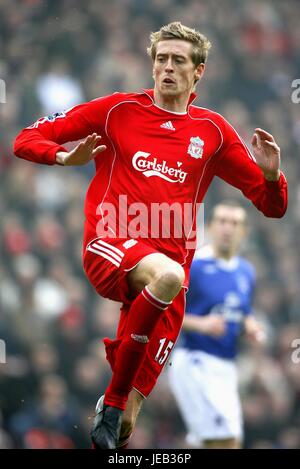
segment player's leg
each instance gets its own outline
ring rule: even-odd
[[[203,448],[208,449],[240,449],[241,447],[241,443],[238,439],[234,438],[225,438],[227,439],[209,440],[204,440],[203,443]]]
[[[192,365],[189,375],[193,381],[195,390],[197,389],[203,404],[202,415],[198,422],[199,432],[202,442],[202,447],[207,448],[221,448],[236,449],[241,447],[242,433],[242,415],[238,391],[238,383],[236,365],[232,362],[202,351],[189,351],[189,359]]]
[[[134,388],[131,392],[128,399],[126,409],[124,413],[124,418],[127,414],[126,422],[123,429],[125,435],[133,432],[136,424],[136,420],[144,399],[148,397],[155,386],[158,378],[168,361],[169,357],[178,337],[182,323],[185,307],[185,292],[183,288],[167,309],[165,317],[162,317],[156,327],[153,335],[145,358],[139,370],[134,383]],[[121,313],[121,324],[126,318],[126,310]]]
[[[183,288],[173,301],[165,313],[165,317],[161,317],[160,321],[156,327],[150,343],[147,354],[139,370],[134,382],[134,388],[129,395],[125,411],[123,415],[123,427],[121,430],[121,437],[125,437],[134,430],[137,417],[143,401],[151,392],[155,385],[160,374],[168,360],[171,351],[177,339],[182,323],[185,307],[185,292]],[[123,305],[121,311],[117,337],[116,341],[111,341],[106,344],[106,353],[112,368],[114,368],[115,358],[115,350],[116,346],[122,339],[128,318],[128,306]],[[125,441],[119,439],[118,448],[120,443]]]
[[[180,414],[185,426],[187,433],[186,439],[187,443],[193,447],[202,448],[202,431],[205,420],[205,400],[203,394],[199,385],[201,378],[195,379],[195,374],[201,374],[201,368],[197,367],[191,358],[188,350],[179,347],[175,349],[171,357],[171,365],[168,370],[168,375],[170,390],[176,402]]]
[[[135,427],[137,418],[142,406],[144,400],[144,396],[136,390],[132,389],[130,393],[127,401],[126,408],[124,412],[122,417],[122,421],[119,438],[116,447],[119,449],[127,449],[131,436]],[[104,399],[103,394],[99,399],[97,403],[96,410],[97,414],[103,413]],[[96,445],[94,443],[92,448],[96,449]]]
[[[104,404],[124,410],[129,393],[132,388],[135,377],[142,362],[145,357],[155,328],[160,319],[172,302],[173,298],[178,294],[183,284],[185,275],[181,266],[163,254],[156,253],[145,257],[128,275],[128,283],[133,295],[138,293],[129,310],[125,331],[117,353],[112,380],[105,393]]]
[[[191,445],[203,448],[229,448],[233,449],[241,447],[242,426],[241,413],[237,387],[237,376],[235,366],[228,362],[200,351],[193,351],[180,348],[174,352],[172,359],[172,365],[169,369],[170,388],[177,402],[183,420],[188,431],[187,440]]]
[[[185,275],[181,266],[163,254],[152,252],[143,258],[131,269],[127,276],[128,280],[129,293],[133,297],[137,295],[133,301],[128,312],[128,318],[122,339],[115,354],[112,379],[105,393],[103,411],[96,415],[91,435],[96,447],[101,448],[114,448],[119,438],[122,414],[125,409],[128,397],[139,369],[147,353],[151,337],[158,322],[180,290],[184,281]]]
[[[133,431],[135,427],[137,418],[143,404],[144,398],[139,392],[134,389],[132,389],[129,395],[125,410],[123,416],[121,428],[120,435],[117,447],[121,449],[125,449],[128,444]]]
[[[217,357],[202,354],[203,361],[203,365],[205,369],[206,380],[203,387],[207,398],[207,402],[210,404],[207,410],[207,425],[203,437],[203,447],[209,449],[239,449],[242,445],[242,437],[243,433],[242,426],[242,412],[238,389],[238,383],[237,370],[235,364]]]

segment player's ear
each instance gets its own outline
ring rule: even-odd
[[[196,67],[195,72],[195,80],[199,81],[202,77],[204,73],[205,69],[205,65],[206,64],[202,63],[197,66],[199,67]]]

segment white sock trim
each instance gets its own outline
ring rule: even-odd
[[[149,302],[151,304],[155,307],[161,310],[163,310],[167,309],[167,306],[160,306],[153,302],[147,297],[143,291],[141,292],[144,297],[148,303]]]
[[[145,290],[147,290],[147,292],[152,298],[161,303],[165,305],[170,305],[172,302],[172,300],[168,302],[162,300],[158,298],[149,290],[148,286],[145,286]]]

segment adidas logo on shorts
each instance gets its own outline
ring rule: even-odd
[[[130,239],[123,243],[123,247],[126,249],[128,249],[135,245],[136,243],[137,245],[137,241],[133,239]]]

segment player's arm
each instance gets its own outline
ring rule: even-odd
[[[80,165],[85,164],[100,153],[106,149],[106,145],[100,145],[100,141],[103,130],[108,98],[101,98],[96,100],[76,106],[68,111],[57,113],[52,116],[41,118],[32,125],[22,130],[17,136],[14,143],[14,152],[16,156],[37,163],[51,165],[55,164],[66,165]],[[76,141],[83,139],[70,153],[63,145],[64,143]]]
[[[226,330],[226,323],[223,317],[217,314],[211,314],[204,316],[199,316],[192,314],[186,313],[184,318],[183,325],[183,329],[187,332],[194,332],[203,334],[208,335],[214,337],[219,337],[225,334]]]
[[[244,320],[244,330],[245,338],[250,342],[255,344],[256,343],[262,343],[266,340],[266,335],[264,330],[262,324],[258,321],[251,315],[247,316]]]
[[[256,274],[253,266],[249,264],[248,266],[249,286],[249,296],[248,300],[245,304],[243,327],[243,334],[245,339],[254,345],[257,344],[261,344],[265,343],[266,339],[266,334],[263,325],[254,317],[253,312],[253,303],[256,285]]]
[[[287,192],[287,182],[284,175],[280,170],[280,150],[272,135],[259,128],[256,129],[252,139],[254,157],[249,151],[244,143],[230,124],[224,121],[222,131],[224,140],[220,152],[220,157],[217,163],[216,175],[235,187],[241,190],[246,197],[251,200],[254,205],[268,217],[279,218],[283,216],[287,208],[288,193]]]

